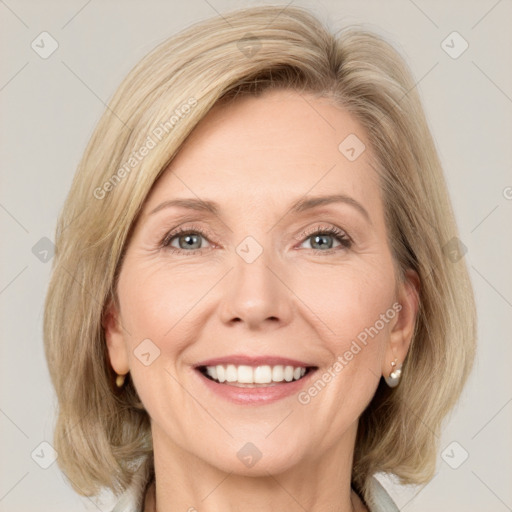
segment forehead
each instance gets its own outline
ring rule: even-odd
[[[287,204],[305,195],[344,194],[366,204],[369,210],[379,206],[379,189],[376,174],[369,164],[370,148],[365,131],[356,119],[344,109],[325,98],[316,98],[308,94],[280,90],[268,92],[258,97],[245,97],[228,104],[215,106],[196,127],[155,186],[147,200],[144,209],[146,214],[160,202],[174,198],[197,198],[211,199],[227,209],[242,205]]]

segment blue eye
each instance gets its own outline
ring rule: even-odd
[[[311,250],[328,254],[337,251],[351,248],[353,243],[350,237],[342,230],[334,226],[317,226],[313,229],[302,233],[295,238],[305,242],[311,240]],[[188,228],[179,228],[168,233],[161,242],[159,246],[174,253],[193,255],[203,254],[202,252],[211,247],[203,247],[202,239],[209,241],[207,236],[201,228],[188,226]],[[337,240],[340,245],[337,247],[333,247],[332,239]],[[178,243],[178,247],[172,244],[175,239]]]
[[[166,235],[160,246],[170,250],[171,252],[196,254],[201,253],[204,248],[202,247],[201,238],[208,239],[201,229],[196,228],[192,229],[186,229],[180,228]],[[172,247],[171,243],[176,238],[180,247]]]
[[[348,249],[352,246],[352,241],[345,232],[334,226],[329,226],[324,228],[320,227],[315,227],[313,231],[308,231],[301,234],[299,238],[301,239],[306,236],[306,240],[312,240],[310,245],[317,245],[310,248],[313,250],[317,250],[320,252],[330,253],[334,250],[332,240],[333,239],[337,240],[343,248]],[[318,249],[317,247],[323,247],[325,249]]]

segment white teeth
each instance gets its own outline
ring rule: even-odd
[[[254,383],[268,383],[272,382],[272,368],[269,366],[260,366],[253,369],[253,375]],[[250,371],[253,368],[248,367]]]
[[[217,375],[217,380],[222,383],[226,380],[225,374],[225,370],[223,366],[219,366],[215,367],[207,367],[207,371],[212,369],[216,371]],[[213,378],[215,378],[211,373],[207,373]]]
[[[234,382],[238,380],[237,369],[234,365],[228,365],[226,368],[226,372],[225,374],[227,383],[228,382]]]
[[[249,366],[240,366],[237,368],[233,365],[235,377],[234,381],[237,381],[241,383],[252,383],[253,381],[253,371],[251,367]]]
[[[284,379],[284,371],[283,366],[274,366],[272,369],[272,380],[275,382],[282,382]]]
[[[306,372],[306,368],[280,365],[272,366],[266,365],[254,367],[243,365],[236,366],[232,364],[225,365],[207,366],[206,373],[213,379],[219,382],[237,383],[244,384],[267,384],[273,382],[277,382],[298,380],[304,376]]]
[[[218,376],[216,367],[212,366],[210,369],[209,374],[213,379],[218,380]]]

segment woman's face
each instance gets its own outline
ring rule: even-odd
[[[373,397],[382,374],[388,375],[395,357],[402,363],[409,344],[416,309],[406,286],[398,285],[386,233],[383,205],[376,173],[369,167],[369,144],[361,125],[347,112],[328,101],[289,91],[273,91],[213,109],[199,125],[149,195],[128,247],[118,285],[120,311],[112,310],[105,329],[111,364],[120,375],[129,372],[151,419],[155,450],[191,454],[223,471],[252,474],[281,471],[305,461],[310,463],[328,453],[344,453],[354,442],[358,418]],[[229,382],[213,382],[197,366],[214,366],[213,374],[220,378],[224,366]],[[287,382],[288,366],[308,368],[308,372],[296,382]],[[313,198],[340,195],[339,201],[310,203]],[[257,386],[236,385],[255,377],[264,381]],[[178,199],[191,204],[169,204]]]

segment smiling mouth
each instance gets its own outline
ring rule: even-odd
[[[247,387],[251,388],[264,387],[269,387],[288,384],[299,381],[317,368],[316,366],[302,367],[297,367],[281,365],[252,367],[244,365],[237,366],[229,364],[227,365],[205,366],[200,366],[196,368],[203,376],[215,383],[238,387]]]

